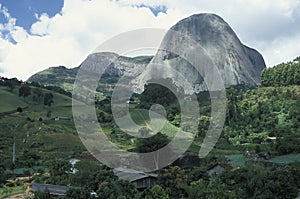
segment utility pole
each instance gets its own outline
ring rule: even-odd
[[[16,130],[19,125],[19,124],[16,123],[13,127],[11,126],[10,125],[10,129],[13,134],[13,144],[12,157],[12,161],[13,165],[15,165],[16,157]]]
[[[15,165],[16,155],[16,136],[14,132],[13,145],[13,155],[12,159],[13,165]]]

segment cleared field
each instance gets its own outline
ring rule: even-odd
[[[267,162],[278,163],[283,164],[287,163],[300,162],[300,154],[288,154],[290,155],[285,155],[276,157],[266,161]]]
[[[2,102],[6,102],[4,103],[0,103],[0,113],[16,110],[18,106],[19,107],[26,107],[28,104],[24,102],[21,98],[17,96],[13,93],[12,93],[5,89],[7,88],[1,88],[0,86],[0,94],[1,98],[0,98]]]
[[[229,160],[229,164],[233,165],[234,166],[243,166],[245,163],[245,159],[243,155],[241,154],[237,154],[233,155],[230,155],[226,156]]]

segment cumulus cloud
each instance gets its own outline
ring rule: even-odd
[[[50,24],[50,20],[49,16],[45,13],[44,13],[39,16],[37,14],[35,15],[38,21],[32,25],[30,30],[31,34],[36,35],[42,36],[47,34],[49,25]]]
[[[183,18],[196,13],[206,12],[218,14],[230,24],[239,37],[246,45],[258,49],[263,55],[267,64],[271,66],[280,62],[289,60],[297,56],[300,49],[295,44],[300,43],[300,0],[228,0],[224,1],[214,0],[208,1],[182,0],[125,0],[111,1],[107,0],[99,1],[73,0],[65,0],[62,11],[51,18],[46,13],[36,16],[37,22],[32,25],[29,33],[21,27],[16,26],[16,19],[12,18],[6,8],[0,6],[2,12],[7,19],[7,23],[0,25],[0,68],[4,69],[7,76],[16,76],[24,80],[34,73],[51,66],[64,65],[68,67],[76,67],[102,42],[120,33],[140,28],[160,28],[167,29]],[[156,17],[148,7],[156,8],[166,6],[166,13],[159,12]]]
[[[193,14],[202,12],[215,13],[221,16],[225,21],[229,23],[243,43],[260,51],[264,56],[267,66],[273,66],[281,62],[290,60],[299,55],[299,49],[295,44],[300,43],[299,35],[300,31],[300,0],[294,0],[231,0],[221,1],[217,0],[203,1],[186,0],[184,1],[150,0],[146,2],[142,0],[119,0],[125,5],[135,5],[143,3],[150,6],[166,5],[168,11],[173,10],[181,11],[183,17]]]
[[[12,36],[17,43],[13,44],[6,42],[4,48],[7,53],[2,53],[3,57],[1,61],[0,66],[4,68],[7,76],[17,76],[24,80],[34,73],[51,66],[64,65],[68,67],[74,67],[79,66],[86,56],[105,40],[117,34],[139,28],[153,27],[168,28],[180,18],[180,13],[174,20],[174,17],[169,17],[165,14],[159,14],[156,18],[148,8],[140,8],[129,6],[122,6],[117,3],[108,1],[92,1],[70,0],[66,0],[61,13],[56,14],[52,19],[46,13],[36,17],[38,21],[32,25],[29,33],[14,24],[10,30]],[[4,43],[7,40],[2,38],[0,42]],[[172,15],[177,15],[175,11]],[[10,17],[10,20],[15,20]]]

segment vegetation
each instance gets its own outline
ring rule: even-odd
[[[263,86],[281,86],[296,85],[300,85],[300,57],[295,58],[292,62],[284,63],[278,65],[272,68],[266,68],[262,73],[262,77],[261,82]]]
[[[72,118],[70,93],[58,87],[52,86],[44,86],[37,83],[26,83],[13,79],[1,78],[0,85],[0,93],[2,101],[0,108],[0,198],[17,193],[24,193],[26,187],[24,182],[12,181],[19,176],[30,176],[35,182],[69,186],[70,190],[66,194],[65,198],[93,198],[95,194],[102,198],[222,198],[297,198],[300,187],[300,136],[300,90],[298,73],[300,59],[298,58],[292,62],[281,64],[273,68],[265,69],[262,75],[262,86],[253,88],[242,85],[229,87],[226,91],[227,97],[227,107],[226,120],[220,139],[210,154],[191,167],[181,166],[176,162],[166,168],[156,171],[158,178],[156,185],[143,190],[137,190],[131,182],[118,179],[110,169],[96,161],[91,157],[82,144],[77,134]],[[121,131],[115,123],[111,110],[111,97],[109,93],[102,93],[101,97],[96,97],[96,114],[104,132],[115,145],[128,151],[144,153],[154,151],[167,145],[176,134],[181,122],[180,108],[174,92],[178,95],[183,96],[183,90],[174,86],[170,79],[160,80],[166,84],[173,85],[172,91],[162,86],[158,84],[147,84],[143,93],[132,95],[129,104],[131,117],[133,121],[142,126],[139,133],[143,138],[136,138]],[[200,109],[198,132],[192,144],[187,152],[187,157],[193,155],[197,156],[209,125],[211,108],[209,92],[197,93]],[[165,108],[168,120],[160,131],[154,135],[149,125],[150,119],[148,111],[155,104],[161,104]],[[209,173],[216,165],[225,165],[222,171],[218,174]],[[44,198],[49,198],[49,192],[38,192],[35,197]],[[77,157],[81,160],[72,166],[68,160],[73,157]],[[12,162],[12,153],[14,142],[16,146],[16,161]],[[117,77],[106,77],[108,81],[115,82]],[[63,77],[70,75],[62,72]]]

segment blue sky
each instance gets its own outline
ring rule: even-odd
[[[36,16],[45,13],[51,18],[56,15],[54,14],[60,13],[63,6],[64,2],[63,0],[0,0],[0,4],[4,7],[7,8],[12,18],[16,18],[16,25],[24,28],[25,30],[30,31],[31,25],[38,21]],[[144,4],[138,4],[135,6],[142,8],[148,8],[152,12],[155,17],[161,12],[166,14],[167,8],[165,5],[151,6]],[[8,23],[7,20],[1,12],[0,17],[0,24]]]
[[[300,40],[300,0],[209,0],[106,0],[0,0],[0,76],[15,77],[25,80],[34,73],[52,66],[63,65],[67,67],[76,67],[103,42],[118,34],[140,28],[161,28],[166,30],[180,20],[193,14],[200,13],[214,13],[220,15],[233,29],[243,43],[261,52],[265,59],[266,63],[269,67],[282,62],[288,61],[300,55]]]
[[[16,20],[16,25],[20,26],[27,30],[29,30],[32,24],[37,21],[36,16],[36,14],[41,15],[39,14],[46,13],[50,16],[48,17],[53,17],[55,14],[60,12],[63,6],[63,0],[1,0],[0,3],[9,10],[10,15],[18,20]],[[5,23],[6,21],[2,13],[0,17],[0,23]]]
[[[143,8],[144,7],[150,9],[150,10],[154,15],[155,16],[156,16],[160,13],[165,13],[165,15],[167,11],[167,7],[165,5],[151,6],[143,4],[138,5],[136,6],[139,7]]]
[[[63,0],[53,0],[49,1],[43,0],[0,0],[0,3],[2,7],[2,9],[7,9],[11,17],[16,19],[15,25],[24,28],[28,33],[33,23],[37,22],[37,16],[42,15],[40,14],[46,13],[49,17],[53,17],[55,14],[60,13],[63,6]],[[11,43],[16,44],[17,42],[11,37],[10,32],[6,30],[0,32],[2,33],[2,38],[5,38],[11,42]],[[0,24],[6,24],[8,21],[7,15],[6,17],[4,12],[0,13]]]

